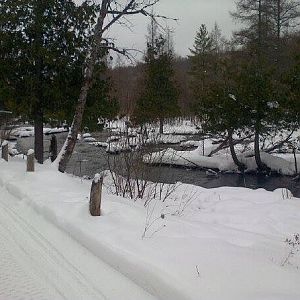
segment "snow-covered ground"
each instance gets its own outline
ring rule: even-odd
[[[18,208],[18,218],[27,218],[26,211],[32,208],[42,217],[54,224],[80,243],[95,255],[117,270],[158,299],[165,300],[203,299],[208,300],[231,300],[235,299],[252,300],[270,299],[275,300],[300,300],[300,259],[297,244],[293,247],[285,242],[286,238],[292,238],[300,229],[300,199],[292,197],[287,191],[282,189],[271,192],[241,188],[227,188],[208,189],[184,184],[177,184],[175,191],[164,201],[152,199],[145,208],[143,199],[135,201],[111,195],[105,187],[102,198],[103,217],[90,217],[88,211],[89,190],[92,182],[57,172],[54,166],[47,163],[43,166],[37,166],[37,171],[29,174],[25,172],[25,161],[17,157],[8,163],[0,161],[1,206],[14,205]],[[111,284],[112,279],[108,279],[102,284]],[[124,293],[119,299],[126,299]],[[6,188],[9,194],[3,194]],[[141,295],[139,299],[148,299]],[[119,287],[119,281],[114,285]],[[293,250],[295,254],[289,255]]]
[[[156,145],[163,144],[178,144],[186,140],[186,136],[165,134],[150,133],[148,139],[139,134],[135,134],[131,136],[127,137],[123,135],[117,136],[112,135],[104,142],[100,142],[91,137],[82,139],[84,142],[88,142],[92,145],[105,148],[107,153],[115,154],[119,153],[133,150],[138,149],[142,146],[154,144]]]
[[[211,157],[205,156],[213,149],[207,147],[203,156],[203,150],[201,144],[197,149],[190,151],[178,151],[171,148],[145,156],[144,161],[147,163],[156,164],[160,163],[174,165],[190,167],[195,167],[212,169],[216,169],[222,171],[229,171],[236,172],[238,169],[229,153],[223,152]],[[270,154],[261,152],[261,160],[273,171],[283,175],[287,175],[291,176],[295,175],[296,170],[295,167],[295,163],[293,155],[289,154]],[[240,161],[244,163],[248,171],[255,171],[257,168],[253,151],[238,155],[240,160]],[[300,154],[296,154],[297,164],[298,171],[300,169]]]
[[[209,137],[200,141],[184,141],[179,145],[183,148],[189,148],[198,147],[190,151],[178,151],[171,148],[158,152],[152,154],[145,157],[145,162],[150,163],[161,163],[180,166],[206,168],[215,169],[221,171],[229,171],[234,172],[239,171],[233,160],[228,146],[220,149],[218,149],[223,139]],[[300,169],[300,129],[292,133],[285,131],[276,134],[272,133],[265,138],[261,138],[261,156],[262,162],[266,165],[273,171],[283,175],[294,176]],[[252,137],[245,138],[234,147],[238,158],[245,166],[247,172],[255,171],[257,168],[254,155],[254,143]],[[271,151],[268,150],[286,140],[287,137],[290,137],[289,141]],[[295,158],[292,152],[291,146],[295,148],[296,152],[296,163]],[[242,137],[234,136],[237,141]],[[297,171],[295,164],[297,163]]]
[[[32,126],[22,126],[15,128],[11,131],[11,135],[17,137],[21,138],[30,137],[34,136],[34,127]],[[54,134],[58,133],[67,132],[68,130],[68,129],[63,127],[51,128],[45,127],[43,130],[44,134]]]
[[[5,187],[0,186],[0,300],[14,300],[18,299],[27,300],[40,300],[45,299],[49,300],[70,299],[74,300],[85,299],[89,300],[120,299],[155,299],[149,295],[126,278],[93,255],[82,245],[77,242],[68,235],[47,221],[37,213],[27,204],[7,191]]]
[[[186,119],[180,119],[180,120],[175,118],[171,122],[165,121],[164,126],[164,133],[167,134],[172,134],[187,135],[198,134],[200,130],[200,129],[193,121]],[[105,124],[104,128],[112,130],[114,132],[125,132],[126,130],[127,124],[129,120],[126,118],[123,118],[111,121],[106,121]],[[156,132],[159,132],[159,123],[157,122],[158,123],[154,123],[148,124],[146,125],[148,129],[153,130]]]

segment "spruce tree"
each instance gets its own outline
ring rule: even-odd
[[[192,49],[190,49],[191,55],[189,56],[191,63],[191,73],[190,71],[191,79],[191,86],[193,93],[196,102],[204,100],[208,86],[209,86],[210,80],[212,60],[212,56],[214,49],[214,42],[212,38],[205,25],[202,24],[196,34],[194,45]]]
[[[147,53],[145,57],[143,89],[141,94],[137,102],[134,117],[136,121],[142,124],[148,122],[159,120],[160,126],[160,133],[163,133],[163,123],[165,118],[177,116],[180,110],[178,104],[178,91],[176,87],[174,79],[173,60],[173,54],[172,49],[168,49],[167,39],[160,35],[157,37],[151,37],[151,42],[147,42]]]

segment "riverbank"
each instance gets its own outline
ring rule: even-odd
[[[149,170],[147,179],[153,181],[157,179],[150,174],[156,174],[155,169],[159,170],[160,174],[160,180],[167,183],[181,182],[195,185],[207,188],[215,188],[224,186],[239,187],[244,187],[254,189],[259,188],[263,188],[267,190],[272,191],[278,188],[286,188],[292,191],[295,196],[300,198],[300,181],[294,181],[291,176],[274,175],[270,176],[266,175],[251,174],[219,173],[215,176],[208,175],[205,170],[191,166],[184,165],[180,167],[161,166],[158,168],[155,166],[149,166]],[[82,177],[92,177],[96,174],[108,169],[107,159],[107,155],[105,148],[97,147],[83,141],[78,141],[75,147],[75,151],[67,167],[67,172]],[[27,153],[28,149],[33,148],[33,137],[18,139],[17,148],[20,153]],[[104,142],[109,138],[109,133],[105,131],[100,133],[92,133],[92,135],[97,141]],[[56,135],[59,149],[64,143],[66,135],[64,132]],[[44,159],[48,158],[48,150],[50,142],[50,136],[45,136],[44,144],[45,146],[45,154]],[[166,149],[171,145],[165,145]]]

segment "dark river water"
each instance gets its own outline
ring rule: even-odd
[[[254,175],[248,174],[244,175],[232,174],[218,174],[218,176],[208,176],[204,170],[188,169],[179,167],[159,166],[159,181],[168,183],[179,182],[187,183],[209,188],[213,188],[223,186],[241,187],[254,188],[263,188],[271,191],[280,188],[287,188],[292,191],[293,195],[300,198],[300,181],[294,181],[292,177],[284,176],[276,176]],[[67,172],[79,176],[87,176],[92,177],[96,174],[104,170],[108,169],[108,162],[107,155],[104,148],[97,147],[84,142],[78,142],[75,147],[75,151],[67,168]],[[33,137],[19,139],[18,144],[18,148],[20,152],[26,153],[28,149],[33,148]],[[157,179],[156,166],[148,166],[149,172],[148,180],[153,180]],[[106,141],[108,134],[107,132],[93,134],[97,141]],[[51,136],[45,136],[45,159],[48,158],[48,153]],[[60,150],[67,134],[57,134],[58,146]]]

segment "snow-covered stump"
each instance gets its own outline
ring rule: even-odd
[[[92,216],[100,216],[101,214],[101,201],[102,189],[103,179],[103,175],[97,174],[96,174],[92,182],[91,190],[90,195],[89,211]]]
[[[27,172],[34,172],[34,158],[35,160],[34,154],[34,150],[30,149],[29,148],[27,155]]]
[[[2,159],[5,159],[3,160],[8,161],[8,157],[9,153],[8,143],[5,141],[4,143],[3,141],[2,148]]]

